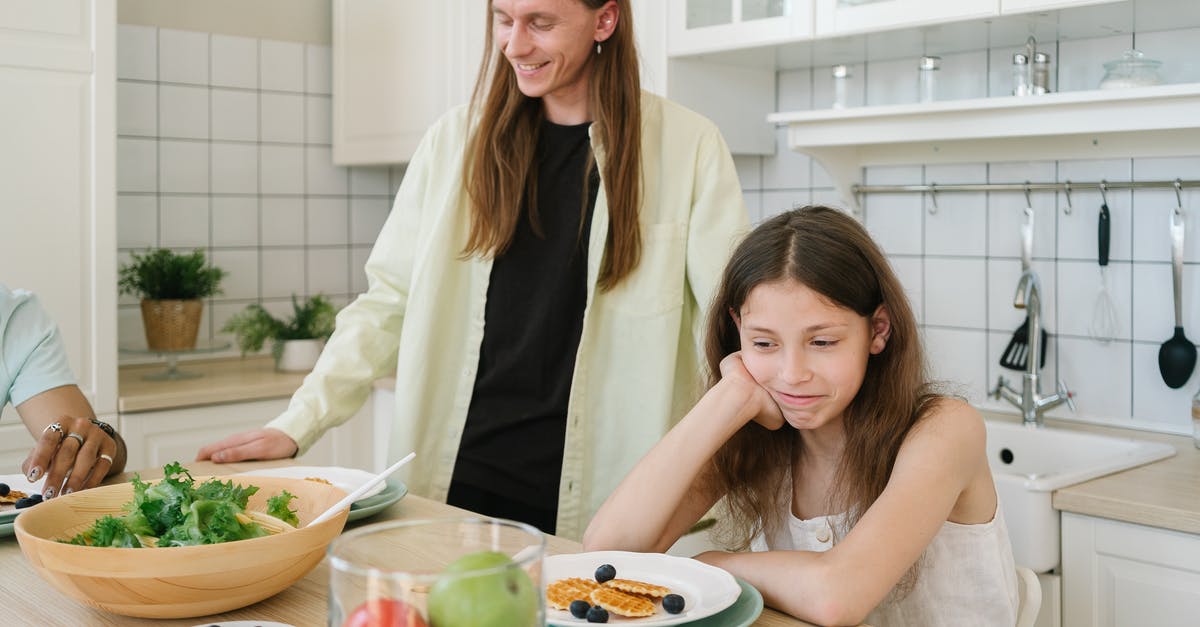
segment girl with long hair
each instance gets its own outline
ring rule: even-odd
[[[600,510],[585,533],[585,548],[665,551],[721,499],[730,549],[749,552],[706,552],[696,557],[745,579],[761,591],[768,604],[803,619],[822,624],[921,625],[1014,625],[1017,605],[1016,570],[985,453],[986,431],[981,416],[966,403],[937,393],[927,376],[916,321],[901,285],[881,251],[858,222],[833,208],[806,206],[761,223],[739,246],[728,263],[708,317],[706,350],[712,385],[697,405],[638,463]]]
[[[328,429],[350,418],[365,400],[373,380],[395,371],[395,403],[388,456],[420,451],[406,479],[412,492],[488,515],[520,520],[574,539],[619,480],[697,396],[702,357],[700,320],[727,255],[748,224],[733,158],[713,123],[652,93],[641,91],[630,0],[490,0],[486,51],[472,101],[448,113],[430,128],[408,166],[391,213],[366,263],[368,290],[338,314],[337,327],[319,361],[284,413],[262,429],[241,433],[201,449],[197,457],[221,462],[284,457],[305,452]]]

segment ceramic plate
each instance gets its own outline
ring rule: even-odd
[[[592,578],[597,567],[603,564],[613,564],[617,578],[638,580],[670,588],[672,592],[684,597],[685,609],[681,614],[668,614],[660,608],[654,616],[639,618],[626,618],[610,614],[609,623],[616,624],[622,623],[659,626],[688,624],[713,616],[734,605],[743,592],[735,578],[726,571],[692,559],[661,554],[604,551],[550,556],[544,559],[545,579],[547,583],[570,577]],[[590,624],[584,619],[577,619],[566,611],[547,608],[547,620],[550,624],[561,627]]]
[[[0,475],[0,483],[6,483],[11,489],[21,491],[29,494],[40,493],[41,489],[37,483],[29,483],[22,474],[15,474],[11,475]],[[12,534],[13,521],[22,510],[17,510],[14,504],[6,503],[0,505],[0,537]]]
[[[369,517],[379,512],[403,498],[407,493],[407,486],[402,482],[396,479],[389,479],[385,482],[383,491],[373,496],[352,503],[347,521],[353,521]]]
[[[741,579],[736,579],[741,589],[741,594],[733,605],[714,615],[691,623],[687,623],[687,627],[750,627],[762,613],[764,606],[763,598],[757,589]]]
[[[374,474],[358,469],[329,466],[293,466],[264,469],[238,473],[243,476],[260,476],[302,479],[311,477],[324,479],[348,494],[373,478]],[[383,491],[385,487],[382,482],[363,495],[363,499],[376,495]]]
[[[202,623],[193,627],[295,627],[290,624],[268,621],[256,621],[238,620],[236,621],[229,621]]]

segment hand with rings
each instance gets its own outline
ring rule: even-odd
[[[108,475],[114,464],[114,458],[118,453],[116,435],[112,427],[91,417],[75,417],[64,416],[44,428],[33,450],[22,466],[28,481],[34,482],[44,476],[47,480],[43,486],[43,498],[50,499],[56,496],[96,486]]]

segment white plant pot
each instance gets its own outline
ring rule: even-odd
[[[276,370],[283,372],[307,372],[312,370],[324,346],[324,340],[316,339],[307,339],[303,340],[287,340],[282,343],[282,348],[276,361]]]

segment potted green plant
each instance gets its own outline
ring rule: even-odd
[[[261,350],[266,340],[273,340],[272,353],[276,362],[276,370],[288,372],[302,372],[312,370],[325,342],[334,330],[336,309],[331,302],[320,294],[307,299],[302,304],[294,294],[292,300],[294,313],[288,320],[281,320],[273,316],[258,303],[250,304],[242,311],[230,318],[222,328],[222,332],[235,334],[243,355]]]
[[[189,255],[161,249],[149,249],[143,254],[131,253],[132,262],[120,266],[118,286],[121,293],[139,297],[147,345],[152,350],[173,351],[188,350],[195,347],[204,298],[221,293],[219,283],[226,275],[224,270],[208,264],[202,249],[196,249]]]

